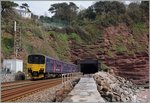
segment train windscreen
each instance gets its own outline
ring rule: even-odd
[[[31,64],[45,64],[45,56],[39,55],[29,55],[28,58],[28,63]]]

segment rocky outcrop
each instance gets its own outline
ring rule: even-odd
[[[137,84],[146,84],[144,83],[148,82],[149,78],[148,79],[149,75],[148,62],[148,55],[139,54],[139,55],[134,56],[130,56],[120,55],[115,57],[115,59],[111,59],[107,58],[105,59],[104,63],[111,68],[112,68],[115,74],[125,78],[132,81],[133,82]]]
[[[94,75],[94,78],[97,84],[97,88],[102,97],[106,99],[109,102],[136,102],[136,98],[137,96],[136,97],[137,90],[136,85],[135,85],[130,81],[128,81],[121,77],[117,76],[110,75],[109,73],[103,72],[99,72]]]
[[[149,57],[147,52],[146,54],[146,48],[148,53],[148,42],[147,31],[143,31],[140,35],[136,36],[138,35],[134,33],[133,32],[126,24],[122,23],[117,26],[112,26],[104,29],[104,43],[106,50],[106,52],[109,52],[114,53],[111,58],[109,55],[104,54],[104,58],[103,59],[99,58],[100,59],[108,66],[113,69],[113,70],[115,74],[125,78],[132,81],[137,84],[144,84],[148,82],[149,81],[148,76],[149,78],[149,68],[148,63]],[[124,48],[125,50],[125,52],[119,52],[116,50],[115,52],[114,48],[117,46],[115,45],[122,45],[117,48]],[[140,51],[142,47],[143,51]],[[145,52],[144,50],[145,48]]]
[[[138,54],[131,56],[124,54],[120,54],[113,56],[115,57],[110,57],[108,56],[103,52],[98,49],[98,45],[93,46],[89,46],[89,50],[83,49],[88,47],[84,47],[80,44],[74,48],[76,50],[72,50],[72,60],[73,62],[78,59],[82,58],[83,59],[88,57],[93,58],[95,58],[101,60],[101,62],[105,64],[113,70],[116,75],[120,76],[132,81],[133,82],[137,84],[146,84],[144,83],[148,82],[149,72],[148,60],[149,58],[148,54],[143,53],[139,54]]]

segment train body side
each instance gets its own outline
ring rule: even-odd
[[[46,63],[45,67],[46,65],[45,69],[46,73],[50,73],[55,74],[56,73],[57,74],[61,74],[63,67],[63,66],[62,62],[61,62],[57,60],[51,59],[53,58],[46,57],[45,61],[46,59]]]
[[[46,59],[42,59],[45,61],[42,61],[42,65],[41,62],[41,60],[39,64],[33,63],[29,63],[27,64],[28,72],[30,76],[30,77],[35,79],[36,78],[45,78],[50,76],[50,74],[54,74],[58,75],[56,74],[60,75],[58,74],[68,73],[79,72],[79,68],[78,70],[77,65],[63,62],[59,60],[56,60],[50,57],[42,55],[37,55],[39,56]],[[32,56],[31,54],[30,56]]]
[[[46,62],[45,67],[45,72],[52,73],[54,72],[54,65],[55,67],[54,63],[55,64],[53,59],[46,57],[45,61],[46,60],[45,64]]]
[[[65,63],[61,61],[52,59],[53,58],[46,57],[45,61],[46,59],[46,62],[45,67],[46,65],[45,70],[46,73],[59,74],[67,73],[78,72],[78,69],[76,65],[72,64]]]

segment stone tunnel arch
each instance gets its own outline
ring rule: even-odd
[[[88,59],[81,60],[77,60],[77,64],[79,67],[80,68],[80,72],[82,72],[84,74],[92,74],[98,72],[98,70],[99,66],[98,68],[99,64],[98,60],[96,60],[88,58]]]

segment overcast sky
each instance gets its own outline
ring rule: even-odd
[[[52,14],[47,10],[49,9],[51,4],[57,3],[68,2],[66,3],[73,2],[80,8],[83,9],[83,8],[87,8],[91,5],[95,3],[95,1],[91,1],[93,0],[89,1],[13,1],[18,4],[19,4],[19,6],[23,3],[27,3],[28,4],[30,9],[32,13],[41,16],[39,15],[43,15],[52,16]],[[128,4],[128,1],[127,2]]]

